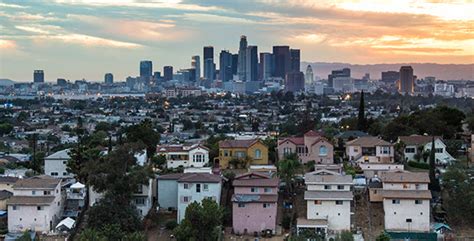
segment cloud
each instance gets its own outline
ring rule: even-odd
[[[221,24],[255,24],[256,22],[252,20],[243,18],[232,17],[213,14],[199,13],[186,13],[184,14],[176,16],[179,18],[185,19],[189,21],[198,22],[218,23]]]
[[[79,34],[75,34],[69,33],[71,34],[49,35],[42,35],[37,37],[35,41],[60,41],[66,43],[77,44],[90,47],[105,47],[126,48],[138,48],[142,45],[127,42],[119,41],[92,36]]]
[[[54,2],[61,4],[70,5],[79,5],[97,7],[114,7],[151,8],[151,9],[156,8],[171,9],[191,11],[210,11],[223,10],[213,6],[202,6],[194,4],[186,4],[179,0],[167,0],[144,2],[140,1],[128,0],[113,0],[115,1],[107,0],[55,0]]]
[[[16,42],[12,40],[0,39],[0,49],[5,50],[14,50],[18,47],[17,46]]]
[[[0,1],[0,7],[9,8],[20,9],[27,8],[27,6],[17,5],[18,4],[13,4],[1,3]]]

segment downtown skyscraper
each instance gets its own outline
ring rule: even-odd
[[[245,56],[246,54],[246,62],[245,60],[246,65],[245,72],[246,74],[245,81],[257,81],[258,79],[258,50],[257,46],[248,46],[247,49]]]
[[[285,79],[286,74],[290,71],[290,60],[291,62],[290,51],[289,46],[273,46],[273,53],[275,61],[274,77],[279,77],[283,79]]]
[[[214,48],[211,46],[205,46],[203,49],[204,72],[204,78],[207,80],[214,80],[215,78],[215,72],[214,53]]]
[[[402,66],[400,69],[399,88],[399,92],[402,94],[409,94],[409,95],[413,94],[414,90],[414,81],[413,68],[410,66]]]
[[[44,83],[44,71],[42,70],[34,70],[33,77],[33,82],[36,83]]]
[[[146,60],[144,60],[140,62],[140,77],[143,78],[151,78],[153,72],[152,61]]]
[[[220,53],[219,58],[219,71],[220,79],[224,82],[228,82],[228,81],[232,80],[233,76],[232,66],[233,56],[230,52],[226,50],[222,50]]]
[[[246,65],[247,57],[247,46],[248,48],[247,37],[244,35],[243,34],[240,38],[239,48],[238,55],[238,60],[237,73],[240,80],[245,81],[247,76],[246,72],[247,63]]]
[[[201,76],[200,61],[200,56],[196,55],[197,56],[192,56],[192,60],[191,65],[194,70],[195,68],[195,81],[197,81],[199,80]]]

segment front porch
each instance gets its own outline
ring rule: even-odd
[[[328,228],[328,223],[327,219],[311,219],[311,220],[304,218],[297,218],[297,234],[305,230],[311,230],[316,234],[325,236],[327,234]]]

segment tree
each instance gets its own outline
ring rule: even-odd
[[[110,124],[106,122],[98,122],[95,127],[95,132],[102,131],[107,132],[112,130],[113,129],[111,124]]]
[[[278,157],[277,156],[276,148],[277,146],[277,139],[272,137],[268,137],[262,141],[267,146],[268,150],[268,156],[269,160],[271,163],[275,163],[276,162]]]
[[[357,126],[358,130],[363,131],[365,131],[367,126],[366,127],[365,111],[364,94],[364,93],[365,92],[361,91],[359,107],[358,119]]]
[[[296,174],[300,169],[301,165],[296,154],[291,154],[293,155],[288,155],[282,160],[278,162],[278,175],[285,181],[286,185],[287,193],[291,193],[293,189],[292,186],[294,178]]]
[[[13,126],[9,123],[0,123],[0,136],[6,135],[10,133],[13,129]]]
[[[156,151],[156,147],[159,142],[160,138],[160,134],[153,129],[151,121],[149,119],[145,119],[144,121],[139,124],[128,127],[125,132],[127,137],[127,142],[141,142],[146,145],[147,155],[150,159],[154,155]]]
[[[213,241],[218,240],[224,214],[224,210],[215,201],[208,199],[203,199],[201,203],[195,201],[187,206],[185,213],[185,218],[181,222],[181,223],[174,231],[177,241],[184,241],[192,240],[201,241]]]
[[[78,236],[77,240],[80,241],[107,241],[107,240],[100,232],[95,229],[91,228],[86,228],[88,229],[83,230]]]
[[[430,154],[430,160],[429,158],[430,164],[429,174],[430,180],[430,190],[433,191],[440,191],[440,188],[438,180],[436,177],[435,172],[435,167],[436,169],[435,162],[435,141],[433,136],[432,141],[432,142]]]
[[[457,223],[462,226],[472,227],[474,224],[474,207],[473,203],[474,197],[474,180],[469,176],[468,172],[465,168],[455,164],[449,167],[443,175],[443,207],[446,211],[450,222]]]

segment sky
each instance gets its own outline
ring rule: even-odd
[[[0,0],[0,78],[8,78],[19,81],[31,81],[34,69],[44,69],[46,81],[55,81],[58,77],[72,80],[83,79],[102,81],[105,73],[112,72],[116,82],[139,73],[139,60],[153,60],[154,71],[161,71],[164,65],[172,65],[175,69],[191,67],[191,55],[202,55],[202,46],[214,45],[215,60],[222,49],[237,52],[240,35],[246,35],[250,45],[258,45],[259,52],[270,52],[273,45],[286,45],[301,49],[301,61],[318,62],[340,62],[356,64],[395,63],[412,63],[416,62],[465,64],[474,62],[474,0],[466,0],[265,0],[158,0],[152,1],[134,0]]]

